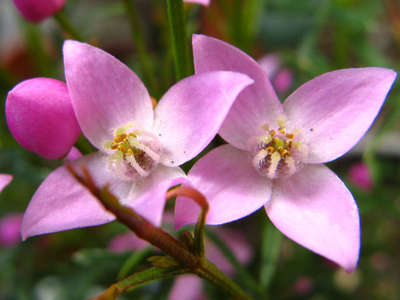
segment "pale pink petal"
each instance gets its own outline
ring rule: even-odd
[[[250,260],[252,256],[252,250],[251,246],[242,232],[234,230],[227,228],[223,228],[219,227],[215,232],[225,243],[231,250],[235,256],[241,264],[247,264]],[[206,247],[205,252],[208,259],[216,265],[219,269],[225,273],[233,274],[234,270],[232,265],[226,257],[216,245],[210,241],[206,239]]]
[[[139,78],[126,66],[116,58],[102,50],[84,43],[69,40],[64,43],[64,60],[66,80],[76,115],[83,132],[93,145],[102,151],[105,141],[113,139],[113,131],[117,128],[130,122],[138,128],[149,129],[153,122],[153,112],[150,97],[145,87]]]
[[[171,168],[160,165],[152,172],[150,176],[143,179],[135,184],[134,189],[126,201],[126,204],[134,209],[139,214],[157,226],[161,224],[162,217],[166,200],[166,194],[169,188],[179,184],[188,183],[185,173],[178,167]]]
[[[380,68],[359,68],[357,69],[344,69],[326,73],[315,78],[303,85],[287,98],[284,104],[285,111],[292,126],[300,129],[304,138],[309,147],[309,155],[305,162],[314,163],[327,162],[339,157],[351,149],[361,138],[371,125],[380,109],[396,77],[396,73],[392,70]]]
[[[210,0],[184,0],[184,2],[189,3],[194,3],[201,4],[207,6],[210,4]]]
[[[4,174],[0,174],[0,192],[11,182],[13,178],[12,175]]]
[[[81,152],[75,147],[72,147],[70,151],[64,159],[67,161],[72,161],[82,157],[83,156]]]
[[[261,207],[270,199],[271,191],[271,182],[265,177],[260,176],[253,167],[251,163],[251,157],[249,153],[245,151],[239,150],[229,145],[223,145],[211,151],[198,161],[196,163],[191,170],[188,175],[191,185],[205,195],[209,204],[210,208],[207,218],[206,223],[215,225],[230,222],[246,216],[252,213]],[[189,199],[183,197],[179,197],[176,202],[175,215],[176,220],[175,226],[180,227],[184,225],[196,222],[200,211],[196,203]]]
[[[121,234],[113,238],[110,242],[108,246],[108,248],[111,252],[118,253],[135,250],[139,250],[144,248],[149,245],[149,243],[142,239],[141,239],[131,232]]]
[[[271,201],[266,206],[267,214],[273,223],[280,231],[291,239],[303,246],[335,262],[350,272],[355,268],[359,257],[360,239],[360,228],[358,208],[351,194],[340,179],[330,170],[322,165],[306,165],[304,168],[288,179],[280,179],[274,185]]]
[[[258,64],[267,75],[269,79],[272,79],[276,74],[280,68],[281,66],[281,62],[279,58],[276,54],[269,54],[264,56],[258,60]]]
[[[208,298],[204,295],[203,290],[202,279],[195,275],[182,275],[176,279],[167,299],[170,300],[205,300]]]
[[[23,81],[13,88],[8,94],[6,104],[6,111],[7,123],[10,130],[15,139],[25,148],[48,159],[53,159],[62,157],[67,154],[80,135],[81,131],[75,116],[66,84],[58,80],[47,78],[34,78]]]
[[[13,2],[25,19],[32,22],[39,22],[54,14],[63,8],[65,4],[65,0],[13,0]]]
[[[23,239],[36,235],[83,227],[99,225],[109,222],[115,219],[113,215],[105,211],[98,200],[82,185],[75,180],[63,165],[52,172],[42,183],[36,191],[31,200],[25,213],[21,230]],[[128,189],[122,186],[119,182],[115,182],[115,175],[106,170],[106,157],[97,153],[80,158],[70,163],[73,168],[79,173],[81,173],[81,166],[86,166],[94,178],[99,187],[109,183],[111,184],[110,190],[119,197]]]
[[[239,96],[232,107],[220,131],[220,135],[228,142],[239,149],[248,150],[249,144],[249,140],[263,132],[261,127],[266,123],[270,124],[275,124],[277,119],[283,112],[281,104],[278,99],[267,76],[256,61],[240,50],[220,40],[202,35],[193,35],[192,41],[193,45],[194,64],[196,73],[200,73],[219,70],[228,70],[243,73],[247,75],[255,81],[254,84],[245,89]]]
[[[160,141],[163,147],[164,152],[162,154],[161,161],[164,165],[171,166],[177,166],[191,159],[203,150],[216,135],[228,112],[240,91],[253,82],[252,80],[245,75],[233,72],[220,71],[218,72],[209,72],[188,77],[174,85],[161,99],[155,110],[155,121],[154,130]]]

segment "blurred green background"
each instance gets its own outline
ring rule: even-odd
[[[339,68],[377,66],[398,70],[400,65],[400,2],[396,0],[246,0],[211,0],[211,6],[185,5],[189,32],[205,33],[220,38],[241,48],[257,59],[273,52],[280,59],[281,67],[289,70],[292,78],[288,90],[281,92],[281,100],[304,82],[322,73]],[[283,237],[276,270],[269,289],[269,299],[400,299],[400,132],[400,91],[396,81],[381,112],[368,134],[356,148],[336,162],[328,164],[345,182],[352,192],[359,206],[361,218],[362,244],[359,266],[353,274],[347,274],[329,262]],[[116,254],[107,250],[108,243],[117,234],[126,231],[121,225],[113,223],[104,226],[70,231],[33,238],[10,247],[0,245],[0,299],[85,299],[98,294],[115,281],[119,270],[131,253]],[[143,33],[155,78],[148,80],[144,74],[122,1],[68,0],[64,12],[87,40],[116,56],[130,66],[145,82],[152,96],[159,98],[175,81],[173,62],[164,1],[134,0],[139,19],[138,24]],[[0,96],[4,103],[8,91],[19,82],[30,77],[46,76],[64,80],[61,50],[63,40],[68,38],[51,18],[35,26],[21,19],[11,1],[1,0],[0,5]],[[11,173],[15,178],[0,195],[0,218],[12,213],[24,211],[34,191],[47,174],[63,162],[45,160],[19,146],[8,132],[2,107],[0,133],[0,173]],[[248,268],[256,279],[259,275],[262,258],[261,241],[264,227],[270,222],[261,210],[246,219],[226,226],[246,233],[255,255]],[[166,280],[126,294],[119,299],[165,299],[173,281]],[[349,177],[349,168],[360,162],[366,163],[374,186],[365,190]],[[220,296],[212,286],[207,284],[205,289],[213,300]],[[222,143],[218,137],[211,146]]]

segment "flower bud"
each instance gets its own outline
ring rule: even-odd
[[[24,215],[17,213],[13,214],[11,214],[4,217],[0,219],[0,245],[3,246],[7,247],[11,247],[17,244],[20,240],[20,229],[22,221],[22,216]]]
[[[65,4],[65,0],[13,0],[15,5],[24,18],[31,22],[39,22],[51,16],[63,8]]]
[[[9,129],[16,140],[25,148],[43,157],[50,159],[55,159],[65,156],[69,151],[80,135],[81,131],[76,119],[68,92],[67,87],[65,83],[51,78],[35,78],[21,82],[11,90],[8,94],[6,102],[6,117]]]

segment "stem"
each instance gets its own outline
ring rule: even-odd
[[[145,249],[133,252],[131,256],[126,260],[119,272],[117,276],[117,279],[121,279],[127,276],[128,273],[139,263],[146,257],[151,253],[152,249],[149,247],[145,248]]]
[[[55,14],[54,13],[54,18],[62,29],[69,35],[72,39],[80,41],[84,41],[84,39],[79,32],[72,24],[69,20],[67,16],[62,12],[64,11],[60,11]]]
[[[167,199],[178,196],[182,196],[190,198],[194,200],[202,208],[199,217],[198,222],[196,223],[194,235],[194,244],[195,254],[199,256],[204,256],[204,228],[207,212],[208,214],[209,207],[208,203],[204,195],[194,189],[187,187],[182,186],[172,190],[168,192],[166,197]]]
[[[193,74],[193,68],[191,51],[187,40],[186,31],[185,14],[184,16],[183,0],[167,0],[167,7],[169,23],[171,33],[172,45],[174,59],[176,71],[177,81]]]
[[[154,246],[160,249],[165,253],[176,260],[183,268],[188,269],[193,273],[218,285],[234,296],[238,299],[251,299],[239,286],[223,273],[213,264],[204,257],[196,256],[187,249],[184,244],[136,213],[131,208],[121,205],[116,197],[110,193],[107,186],[100,190],[96,186],[87,168],[82,167],[82,176],[78,175],[70,165],[66,165],[67,169],[76,180],[82,184],[98,199],[105,209],[109,211],[115,215],[118,221],[122,223],[132,230],[139,237],[147,241]]]
[[[150,86],[152,91],[157,91],[157,86],[153,72],[151,58],[149,55],[149,51],[146,45],[145,41],[137,15],[135,6],[131,0],[122,0],[123,4],[124,4],[127,16],[130,23],[132,37],[134,41],[141,65],[143,70],[144,80],[147,86]],[[159,96],[158,94],[155,96]]]
[[[124,292],[136,288],[153,281],[168,278],[174,276],[180,275],[185,273],[189,270],[175,268],[164,268],[152,267],[143,271],[135,273],[121,281],[118,282],[110,286],[105,292],[100,295],[90,300],[108,300],[115,299]]]
[[[271,222],[266,222],[263,232],[261,250],[262,257],[261,258],[262,263],[260,273],[260,284],[265,293],[266,292],[270,284],[276,269],[277,261],[279,256],[282,237],[281,233],[273,226]]]

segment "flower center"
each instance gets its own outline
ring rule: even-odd
[[[291,176],[304,164],[300,161],[307,154],[307,148],[304,144],[300,143],[299,139],[295,136],[295,132],[287,132],[284,122],[282,120],[278,122],[279,126],[277,130],[271,129],[267,123],[263,128],[267,133],[259,138],[258,136],[252,163],[260,175],[268,177],[270,179],[283,178]]]
[[[132,180],[139,176],[144,177],[148,176],[153,169],[157,166],[160,158],[161,147],[156,137],[150,133],[139,129],[133,129],[133,124],[128,124],[119,128],[114,131],[114,137],[112,141],[108,141],[104,144],[105,148],[113,151],[113,153],[109,155],[108,164],[109,168],[115,172],[117,176],[124,180]]]

